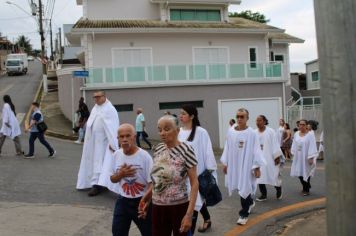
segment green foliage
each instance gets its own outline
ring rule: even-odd
[[[32,51],[32,46],[30,42],[30,38],[29,40],[26,36],[22,35],[20,35],[17,40],[16,43],[17,44],[19,48],[23,48],[23,50],[27,53],[33,52]]]
[[[249,10],[247,10],[239,13],[237,12],[229,13],[229,17],[239,17],[244,18],[250,20],[251,20],[262,23],[266,23],[270,21],[269,19],[265,19],[267,18],[262,14],[258,12],[253,12]]]

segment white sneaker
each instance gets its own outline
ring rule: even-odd
[[[81,141],[79,140],[77,140],[73,143],[80,144],[81,144]]]
[[[33,159],[36,157],[33,155],[24,155],[24,157],[22,158],[27,159]]]
[[[248,213],[250,214],[252,210],[255,206],[255,201],[253,201],[253,202],[249,207]]]
[[[51,158],[55,157],[56,155],[56,150],[55,150],[51,153],[50,153],[48,157]]]
[[[248,217],[243,217],[241,215],[237,221],[237,224],[241,225],[245,225],[247,223],[248,219]]]

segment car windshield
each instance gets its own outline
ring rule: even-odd
[[[20,61],[14,60],[16,61],[7,61],[7,66],[19,66],[20,65]]]

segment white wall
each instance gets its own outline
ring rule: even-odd
[[[244,63],[248,62],[249,55],[248,48],[250,46],[256,46],[258,49],[258,61],[262,62],[266,62],[266,47],[263,35],[251,34],[236,35],[228,34],[143,34],[97,34],[94,36],[93,47],[93,65],[96,67],[112,67],[112,48],[126,48],[130,47],[130,42],[135,48],[148,47],[152,48],[153,64],[193,64],[193,47],[209,47],[209,42],[212,47],[219,47],[220,46],[229,48],[230,62],[237,63]]]
[[[86,14],[88,19],[160,19],[159,4],[153,3],[148,0],[135,0],[131,1],[117,0],[87,0]]]
[[[318,71],[319,73],[319,79],[320,78],[319,66],[318,60],[314,62],[309,64],[306,64],[306,68],[307,86],[307,90],[320,89],[320,80],[318,81],[312,81],[312,78],[311,73],[315,71]]]

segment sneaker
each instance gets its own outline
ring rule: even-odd
[[[310,192],[303,191],[302,194],[303,192],[303,196],[309,196],[310,194]]]
[[[73,143],[80,144],[81,144],[81,141],[79,140],[77,140]]]
[[[51,153],[50,153],[48,157],[51,157],[49,158],[54,157],[55,157],[56,153],[56,150],[55,150]]]
[[[243,217],[241,215],[237,221],[237,224],[241,225],[245,225],[247,223],[248,219],[248,217]]]
[[[282,199],[282,189],[280,188],[278,188],[276,193],[276,197],[278,200]]]
[[[268,200],[267,199],[267,197],[262,195],[260,197],[256,198],[256,201],[261,202]]]
[[[249,207],[248,213],[250,214],[252,210],[255,206],[255,201],[253,201],[253,202]]]
[[[23,156],[25,157],[23,158],[28,159],[33,159],[36,157],[32,154],[33,155],[27,154]]]

